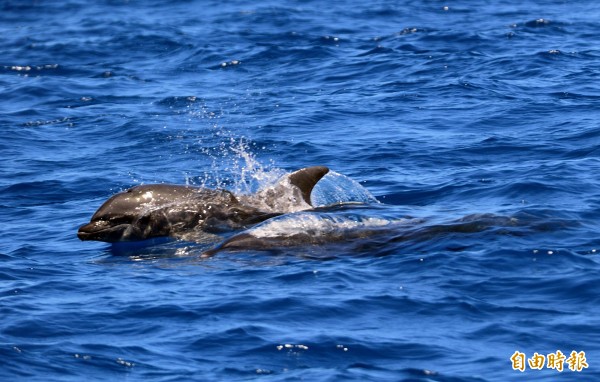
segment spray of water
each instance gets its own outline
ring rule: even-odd
[[[178,114],[187,116],[186,122],[189,126],[178,140],[178,144],[185,141],[184,154],[192,163],[197,162],[201,163],[201,168],[189,168],[184,171],[185,184],[213,188],[223,188],[231,190],[237,194],[249,194],[275,183],[285,172],[277,168],[272,160],[266,164],[257,159],[256,153],[267,148],[258,145],[250,139],[240,135],[235,120],[236,103],[224,103],[217,109],[212,108],[205,101],[194,98]]]
[[[234,164],[235,174],[239,174],[234,183],[234,189],[239,193],[243,193],[248,194],[256,192],[260,189],[270,186],[276,183],[279,178],[284,175],[284,171],[275,167],[273,161],[267,166],[263,165],[256,157],[250,146],[245,139],[241,138],[236,144],[231,145],[231,150],[235,156]]]

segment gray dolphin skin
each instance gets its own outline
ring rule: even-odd
[[[271,219],[244,231],[233,235],[216,246],[204,251],[201,256],[205,258],[211,257],[222,251],[255,250],[274,250],[301,245],[324,245],[343,241],[350,242],[364,238],[387,237],[384,241],[390,243],[411,240],[428,240],[440,235],[474,233],[493,229],[502,234],[521,234],[524,225],[517,218],[490,214],[470,214],[458,219],[436,224],[430,224],[425,218],[413,218],[407,217],[390,219],[356,215],[352,213],[345,215],[343,210],[332,213],[322,212],[315,214],[316,209],[312,211],[301,212]]]
[[[323,166],[315,166],[302,169],[285,176],[275,186],[252,195],[235,196],[231,191],[181,185],[159,184],[141,185],[115,195],[108,199],[93,215],[90,222],[80,227],[77,234],[80,240],[91,240],[107,242],[138,241],[161,237],[176,237],[190,233],[211,234],[245,228],[282,214],[288,212],[311,208],[310,195],[316,183],[330,170]]]

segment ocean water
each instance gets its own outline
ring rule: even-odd
[[[289,381],[564,381],[600,379],[600,227],[600,44],[600,7],[596,1],[417,1],[249,2],[185,1],[157,2],[119,1],[7,1],[0,2],[0,341],[0,379],[31,381]],[[76,231],[110,195],[134,185],[166,182],[228,188],[241,193],[253,191],[275,175],[321,164],[359,183],[381,202],[308,214],[319,222],[418,219],[419,223],[341,238],[336,225],[313,242],[282,243],[267,250],[242,248],[202,259],[206,245],[172,242],[120,251],[106,243],[78,241]],[[512,356],[556,355],[565,354],[564,371],[551,368],[514,370]],[[302,222],[294,215],[281,218],[295,233]],[[566,358],[580,361],[572,371]]]

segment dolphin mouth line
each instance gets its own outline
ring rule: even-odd
[[[109,242],[115,242],[123,240],[120,239],[122,232],[126,231],[130,225],[128,224],[121,224],[116,226],[102,227],[98,227],[98,222],[92,222],[94,223],[89,223],[80,227],[77,233],[78,238],[83,241],[93,241],[97,240]],[[114,236],[114,240],[110,238]]]

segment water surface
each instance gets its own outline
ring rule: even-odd
[[[594,1],[498,2],[486,4],[470,0],[445,2],[255,2],[178,1],[150,4],[125,1],[3,2],[0,6],[0,125],[4,131],[0,140],[0,366],[1,379],[36,381],[59,380],[252,380],[559,381],[599,379],[599,233],[600,93],[599,6]],[[449,229],[410,236],[403,231],[321,245],[291,246],[275,251],[234,251],[199,260],[202,249],[190,244],[164,244],[127,255],[116,253],[108,244],[77,241],[76,231],[108,196],[136,184],[160,182],[226,187],[241,192],[259,186],[268,176],[312,165],[324,165],[359,182],[384,204],[362,211],[376,218],[427,216],[431,228],[476,213],[518,219],[514,227],[495,221],[481,229]],[[513,370],[510,358],[516,350],[530,356],[585,351],[589,367],[581,371]]]

